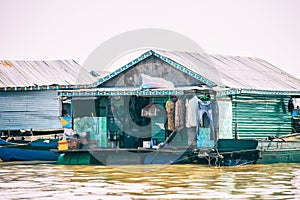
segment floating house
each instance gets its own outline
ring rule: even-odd
[[[37,131],[49,131],[62,130],[62,124],[60,117],[71,113],[71,105],[68,99],[57,95],[57,90],[62,89],[69,89],[84,88],[88,84],[89,84],[96,80],[81,66],[73,60],[57,60],[55,61],[0,61],[0,130],[3,136],[9,133],[17,133],[21,130],[28,131],[28,130]],[[65,121],[65,125],[67,125],[68,121]]]
[[[144,163],[160,163],[155,155],[132,157],[120,153],[120,149],[135,149],[140,152],[144,149],[159,148],[163,146],[167,146],[185,151],[191,147],[204,148],[213,147],[218,139],[231,138],[257,139],[272,137],[278,137],[292,133],[295,122],[291,113],[296,109],[297,105],[293,104],[292,112],[288,105],[292,99],[296,100],[300,99],[300,80],[261,59],[256,58],[233,56],[211,55],[188,52],[184,52],[157,50],[150,50],[132,61],[98,80],[87,89],[71,90],[59,90],[58,95],[73,98],[73,107],[74,129],[79,133],[84,133],[85,138],[83,147],[87,149],[102,149],[97,152],[102,163],[113,163],[112,159],[120,163],[122,159],[126,162],[130,160],[131,164]],[[169,163],[179,159],[178,154],[183,155],[182,151],[166,157]],[[103,153],[103,149],[110,149],[118,148],[117,154]],[[73,159],[64,157],[61,162],[67,164]],[[73,155],[74,151],[70,150],[66,155]],[[168,162],[162,159],[161,163]]]

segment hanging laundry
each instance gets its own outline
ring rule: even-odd
[[[199,108],[198,111],[198,115],[199,123],[197,127],[198,133],[198,134],[202,134],[200,132],[200,124],[203,120],[203,127],[208,128],[210,128],[210,140],[214,140],[215,139],[214,124],[212,110],[212,106],[210,102],[209,101],[205,102],[199,101],[198,104]],[[204,116],[208,117],[207,118],[204,122]]]
[[[182,99],[178,99],[175,104],[175,128],[178,130],[182,129],[184,125],[184,118],[185,110],[185,106]]]
[[[186,126],[188,129],[187,124],[188,126],[189,116],[189,112],[188,114],[189,108],[188,110],[189,106],[189,99],[187,98],[185,102],[185,111],[186,113],[185,114]]]
[[[169,100],[166,103],[166,109],[168,126],[167,129],[172,131],[175,130],[174,113],[175,115],[175,105],[173,101]]]
[[[191,99],[186,101],[186,127],[188,128],[192,127],[196,127],[197,126],[198,116],[197,118],[198,112],[198,100],[197,96],[195,96]]]

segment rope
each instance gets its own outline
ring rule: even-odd
[[[162,147],[158,149],[158,150],[153,157],[150,163],[151,164],[152,164],[154,160],[157,156],[160,151],[165,145],[173,135],[174,134],[175,134],[177,130],[175,129],[165,140],[161,146],[162,146]]]

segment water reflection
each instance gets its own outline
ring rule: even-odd
[[[196,165],[176,165],[164,166],[157,171],[145,170],[145,166],[122,166],[122,170],[104,166],[67,166],[51,164],[42,164],[32,165],[16,163],[10,164],[0,163],[0,191],[1,199],[56,199],[60,198],[71,199],[81,199],[85,198],[92,199],[226,199],[300,199],[300,164],[253,165],[236,167],[211,167]],[[133,169],[144,172],[132,173]]]

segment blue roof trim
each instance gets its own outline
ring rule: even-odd
[[[217,86],[216,84],[203,77],[197,73],[196,73],[174,61],[170,59],[155,52],[153,52],[153,55],[167,63],[179,70],[183,72],[206,84],[207,86],[212,87]]]
[[[189,75],[198,80],[204,83],[209,87],[212,87],[217,86],[216,84],[203,77],[197,73],[196,73],[174,61],[168,58],[157,53],[152,50],[150,50],[143,54],[139,57],[120,68],[108,75],[104,77],[99,79],[97,82],[93,83],[90,87],[93,88],[99,86],[99,85],[104,83],[123,72],[131,67],[144,60],[152,55],[153,55],[158,58],[169,64],[182,72]]]
[[[232,95],[241,94],[241,91],[238,89],[226,89],[228,90],[219,91],[217,92],[217,96],[221,97],[224,96]]]
[[[87,96],[91,97],[100,96],[116,96],[135,95],[139,96],[148,95],[154,96],[169,95],[183,95],[186,93],[182,90],[170,90],[166,89],[166,90],[145,90],[125,91],[73,91],[75,90],[67,91],[59,91],[57,92],[58,96],[65,96],[74,97]]]
[[[105,82],[106,82],[116,76],[140,62],[144,60],[152,55],[153,55],[153,51],[151,50],[143,54],[139,57],[125,65],[115,71],[104,77],[99,79],[98,81],[92,84],[91,85],[92,88],[96,87]]]

